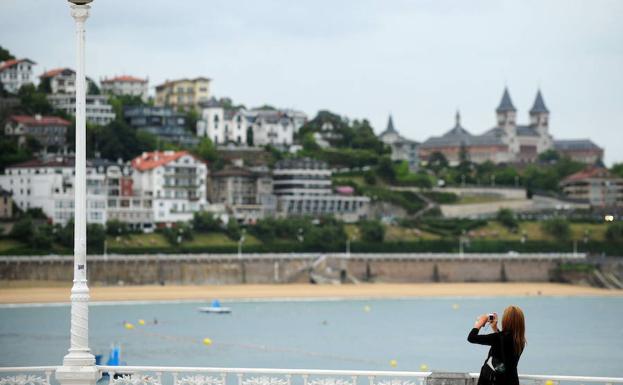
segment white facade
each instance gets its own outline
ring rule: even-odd
[[[219,105],[213,105],[209,104],[204,107],[201,114],[201,118],[197,123],[197,135],[200,137],[208,137],[216,144],[222,144],[233,143],[247,145],[247,129],[252,126],[252,122],[247,118],[246,110],[242,109],[234,110],[226,110]]]
[[[26,84],[33,84],[32,75],[33,77],[33,68],[36,63],[28,59],[20,59],[18,60],[9,60],[0,62],[0,81],[6,91],[13,93],[17,93],[22,86]]]
[[[132,161],[134,188],[142,195],[152,198],[153,205],[152,209],[154,222],[164,224],[169,224],[179,221],[187,221],[191,220],[195,212],[203,210],[207,203],[206,181],[208,173],[206,164],[202,161],[185,151],[165,151],[144,153]]]
[[[115,114],[112,106],[108,102],[108,97],[104,95],[86,95],[86,118],[89,123],[101,125],[105,125],[111,122],[115,119]],[[75,115],[75,94],[54,94],[47,96],[49,103],[56,109],[71,115]]]
[[[246,110],[241,108],[232,110],[226,109],[214,98],[202,106],[201,118],[197,123],[197,136],[202,137],[208,137],[216,144],[234,143],[239,144],[247,144],[247,132],[251,129],[253,136],[253,146],[260,146],[271,145],[278,146],[292,146],[294,133],[308,120],[303,112],[292,110],[282,110],[262,109]]]
[[[76,72],[69,68],[60,68],[52,70],[46,72],[40,76],[40,82],[49,81],[50,83],[50,90],[52,94],[76,94]]]
[[[0,187],[12,192],[14,201],[20,209],[39,208],[55,223],[65,224],[74,217],[74,162],[66,159],[56,159],[48,162],[32,161],[6,168],[4,175],[0,175]],[[87,170],[87,223],[105,224],[107,219],[106,212],[106,191],[104,187],[103,175],[99,175],[92,169]]]
[[[64,225],[74,217],[74,203],[75,199],[74,184],[75,174],[73,158],[58,158],[45,161],[34,160],[7,168],[4,175],[0,175],[0,186],[13,193],[13,199],[20,209],[39,208],[55,223]],[[87,210],[87,222],[105,225],[108,220],[118,220],[129,224],[132,228],[148,231],[153,229],[153,214],[151,197],[138,195],[132,185],[132,167],[97,159],[88,162],[86,174]]]
[[[118,76],[113,78],[100,80],[102,93],[117,95],[122,95],[139,96],[143,101],[147,101],[148,97],[148,80],[129,76]]]

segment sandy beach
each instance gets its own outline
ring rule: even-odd
[[[623,296],[623,290],[609,290],[589,287],[550,283],[433,283],[411,284],[380,284],[341,285],[320,285],[300,284],[278,285],[229,285],[215,286],[207,285],[197,286],[193,285],[179,286],[136,286],[90,287],[91,301],[106,301],[209,300],[216,298],[223,300],[231,299],[342,298],[393,298],[416,297],[499,296]],[[14,284],[0,288],[0,303],[46,303],[69,302],[70,287],[56,285],[29,287],[15,282]]]

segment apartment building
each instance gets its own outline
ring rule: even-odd
[[[560,182],[560,186],[566,196],[576,199],[586,201],[593,207],[599,207],[601,208],[623,206],[623,179],[613,175],[606,169],[601,167],[591,166],[583,170],[568,176]]]
[[[139,96],[145,103],[148,99],[148,80],[146,77],[145,79],[127,75],[122,75],[104,79],[100,81],[102,93],[112,95],[120,95]]]
[[[74,157],[55,157],[46,159],[35,159],[7,167],[4,175],[0,175],[0,187],[9,192],[20,209],[40,208],[53,223],[65,224],[74,217],[75,192],[74,187],[75,178]],[[87,194],[87,222],[105,225],[108,220],[116,219],[129,224],[131,228],[147,231],[153,230],[153,214],[151,197],[139,195],[133,188],[132,168],[126,164],[100,159],[87,160],[86,180]]]
[[[239,164],[226,167],[211,174],[210,192],[210,202],[216,204],[220,203],[230,210],[238,221],[246,223],[254,223],[258,220],[275,214],[276,206],[276,197],[273,193],[273,182],[270,170],[266,167],[255,167],[247,168]]]
[[[43,152],[53,151],[52,152],[62,149],[66,144],[66,135],[68,128],[71,124],[69,121],[55,116],[43,116],[38,114],[33,116],[23,115],[13,115],[8,118],[4,128],[5,135],[10,136],[14,136],[18,138],[18,145],[22,146],[26,141],[29,136],[35,139],[43,146]]]
[[[281,147],[292,146],[294,134],[307,120],[307,116],[303,112],[294,110],[257,109],[247,110],[243,108],[226,108],[221,102],[212,97],[208,102],[201,104],[201,118],[197,123],[197,136],[202,137],[208,137],[216,144],[227,144],[263,146],[270,145]],[[252,139],[247,136],[251,133]]]
[[[62,94],[75,94],[76,86],[76,75],[75,71],[69,68],[57,68],[45,72],[39,76],[41,84],[42,83],[47,85],[43,87],[50,93],[55,94],[61,93]]]
[[[198,78],[190,79],[168,80],[162,84],[156,86],[156,94],[155,105],[171,107],[175,110],[182,109],[187,111],[193,109],[199,110],[199,104],[209,100],[209,94],[210,78],[199,77]]]
[[[144,153],[131,161],[133,169],[133,187],[140,195],[152,198],[152,207],[154,222],[158,225],[169,225],[178,221],[188,221],[192,219],[194,212],[203,210],[207,203],[207,182],[208,171],[207,166],[203,161],[186,151],[156,151]]]
[[[22,59],[14,59],[0,62],[0,83],[2,83],[4,90],[16,94],[22,86],[28,84],[33,84],[33,68],[36,63],[29,59],[26,58]]]
[[[86,95],[86,120],[90,123],[100,125],[105,125],[111,122],[115,119],[115,114],[112,105],[108,103],[108,97],[105,95]],[[75,115],[75,107],[76,105],[75,94],[52,94],[47,96],[47,98],[51,105],[56,109],[70,115]]]
[[[308,158],[300,158],[298,159],[285,159],[277,162],[273,171],[273,188],[278,200],[277,209],[277,214],[283,217],[293,215],[307,215],[314,216],[331,215],[348,222],[354,222],[367,217],[370,203],[370,198],[361,196],[354,196],[352,190],[339,189],[334,193],[331,180],[331,172],[326,162]]]
[[[124,111],[124,118],[129,125],[139,130],[151,133],[161,139],[172,143],[179,144],[185,147],[193,147],[198,143],[198,139],[190,132],[186,128],[186,115],[176,112],[172,108],[166,107],[137,106],[132,107],[127,107]]]

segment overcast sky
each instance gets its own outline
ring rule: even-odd
[[[500,100],[504,86],[508,86],[521,123],[528,122],[528,111],[540,86],[551,115],[550,129],[555,138],[590,138],[606,150],[606,163],[623,160],[623,1],[611,0],[422,1],[250,0],[94,0],[87,26],[87,74],[95,79],[122,74],[149,77],[151,87],[169,78],[204,76],[212,78],[212,94],[218,97],[227,96],[250,107],[264,104],[301,109],[313,117],[318,109],[327,109],[352,118],[369,118],[377,133],[383,130],[391,111],[397,129],[405,136],[422,142],[429,136],[442,134],[453,125],[455,109],[460,108],[463,125],[473,133],[480,133],[496,124],[494,110]],[[0,0],[0,44],[19,57],[29,57],[38,63],[36,74],[60,66],[75,67],[73,24],[66,0]]]

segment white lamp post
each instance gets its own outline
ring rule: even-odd
[[[76,73],[76,108],[75,179],[74,186],[75,190],[74,241],[74,275],[73,286],[71,290],[71,314],[70,345],[68,354],[64,357],[63,364],[56,372],[56,377],[61,384],[81,385],[95,384],[99,376],[94,357],[90,351],[88,341],[88,310],[89,290],[87,285],[86,254],[86,134],[85,107],[86,88],[85,79],[85,22],[89,15],[89,4],[93,0],[69,0],[71,4],[71,15],[75,20],[77,66]]]

